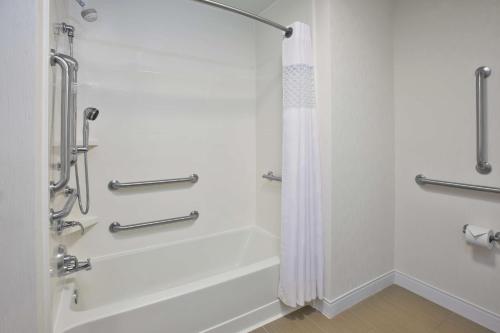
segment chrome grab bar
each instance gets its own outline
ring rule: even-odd
[[[70,214],[73,207],[77,199],[77,192],[73,189],[67,189],[67,193],[69,193],[69,197],[64,206],[60,211],[55,211],[52,209],[50,209],[49,218],[51,222],[53,222],[61,219],[66,217]]]
[[[122,226],[118,222],[114,222],[109,226],[109,230],[111,233],[115,233],[123,231],[139,229],[149,227],[180,222],[194,220],[198,219],[199,215],[198,211],[193,211],[187,216],[180,217],[167,219],[148,222],[134,224]]]
[[[197,183],[200,177],[196,174],[193,174],[188,177],[184,178],[167,179],[161,180],[144,181],[134,182],[122,183],[117,180],[113,180],[109,182],[108,187],[111,190],[118,190],[124,188],[138,187],[142,186],[157,185],[165,184],[184,183],[188,182],[193,183]]]
[[[453,182],[430,179],[422,175],[417,175],[415,178],[416,183],[419,185],[424,185],[428,184],[433,185],[448,187],[476,191],[494,193],[500,193],[500,188],[496,187],[492,187],[479,185],[475,185],[462,183]]]
[[[276,181],[281,182],[283,177],[274,175],[273,171],[270,171],[266,174],[262,175],[262,177],[271,181]]]
[[[78,62],[73,58],[69,56],[55,52],[55,50],[51,50],[51,66],[60,65],[62,72],[62,77],[61,82],[62,86],[61,97],[61,125],[60,148],[60,180],[50,183],[49,188],[51,192],[55,192],[64,188],[70,180],[70,170],[71,164],[76,162],[76,92],[75,92],[77,80]]]
[[[50,191],[53,192],[59,191],[65,187],[69,181],[70,177],[70,150],[68,141],[70,120],[69,112],[70,108],[70,100],[69,96],[70,92],[70,69],[69,65],[64,58],[53,50],[51,50],[51,57],[50,62],[52,66],[59,65],[62,72],[62,77],[61,82],[62,86],[61,97],[61,119],[60,152],[60,173],[59,180],[51,182],[49,186]]]
[[[476,160],[477,158],[476,170],[481,174],[489,174],[492,169],[491,165],[487,161],[487,148],[486,107],[486,92],[485,88],[486,84],[486,79],[490,76],[492,72],[490,68],[485,66],[482,66],[477,69],[475,73],[476,79],[476,143],[477,153]]]
[[[68,112],[69,119],[68,123],[69,128],[68,133],[70,161],[71,165],[75,163],[77,159],[76,127],[77,121],[77,90],[77,74],[79,66],[77,60],[69,55],[59,54],[67,63],[69,66],[69,76],[70,80],[68,94],[68,103],[69,107]]]

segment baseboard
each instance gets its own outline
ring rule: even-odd
[[[367,298],[390,286],[390,285],[394,284],[394,271],[390,271],[370,281],[365,283],[338,297],[333,300],[324,299],[324,300],[314,302],[313,306],[327,317],[332,318]]]
[[[231,319],[223,323],[217,325],[209,329],[205,330],[200,333],[232,333],[236,332],[243,333],[251,331],[265,325],[286,315],[296,310],[296,309],[285,306],[278,300],[275,301],[237,317]]]
[[[426,283],[399,271],[394,271],[394,284],[395,284],[431,301],[470,320],[475,322],[495,332],[500,332],[500,315],[493,313],[479,306],[469,302]]]
[[[329,318],[332,318],[367,298],[375,294],[389,286],[395,284],[412,292],[489,329],[495,332],[500,332],[500,315],[496,314],[481,307],[451,294],[399,271],[390,271],[332,300],[325,299],[314,303],[315,308]]]
[[[397,271],[390,271],[332,300],[325,299],[320,301],[315,301],[312,306],[329,318],[332,318],[351,307],[391,285],[395,284],[412,292],[495,332],[500,332],[500,315],[494,313],[433,286],[404,273]],[[264,306],[204,331],[201,333],[231,333],[238,332],[242,333],[250,331],[282,317],[297,309],[295,309],[284,306],[278,299]]]

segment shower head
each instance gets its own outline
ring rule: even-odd
[[[81,15],[84,20],[88,22],[92,22],[96,21],[98,17],[97,12],[97,10],[93,8],[86,8],[86,3],[82,0],[75,0],[82,8]]]
[[[89,107],[84,110],[84,116],[85,120],[89,120],[93,121],[97,118],[99,114],[99,110],[97,108]]]
[[[98,17],[96,9],[92,8],[82,9],[81,15],[84,20],[88,22],[92,22],[96,21]]]

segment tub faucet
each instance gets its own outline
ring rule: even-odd
[[[84,270],[91,270],[92,266],[89,258],[85,261],[79,261],[76,256],[68,255],[66,252],[66,248],[62,245],[58,245],[57,252],[55,258],[55,264],[56,274],[59,278],[70,274]]]

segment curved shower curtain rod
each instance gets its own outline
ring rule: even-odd
[[[245,16],[261,22],[283,31],[285,34],[283,35],[287,38],[291,37],[293,33],[293,29],[289,27],[284,26],[272,21],[252,13],[247,11],[243,10],[227,5],[213,1],[209,0],[192,0],[208,5],[225,10]]]

